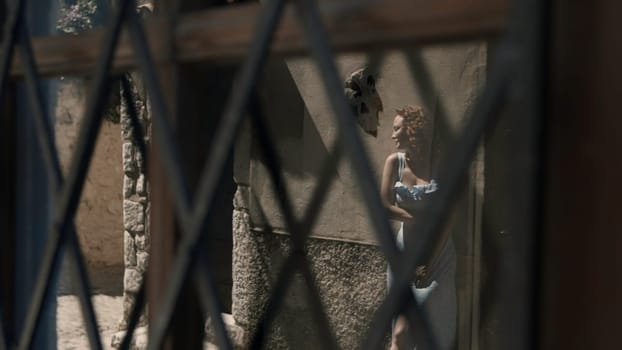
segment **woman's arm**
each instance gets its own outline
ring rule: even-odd
[[[381,188],[381,197],[383,205],[388,212],[390,218],[404,222],[413,221],[413,216],[407,211],[395,205],[394,202],[393,185],[397,178],[397,174],[398,158],[396,153],[393,153],[386,158],[382,175]]]

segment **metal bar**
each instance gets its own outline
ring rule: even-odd
[[[332,45],[339,51],[397,47],[403,45],[446,42],[492,37],[505,28],[507,0],[477,0],[468,2],[451,0],[433,1],[393,0],[363,2],[350,0],[345,2],[332,3],[328,2],[320,4],[321,13],[326,22]],[[178,62],[237,60],[243,58],[252,43],[257,19],[263,5],[252,3],[202,11],[181,16],[174,35]],[[77,35],[52,36],[34,39],[35,58],[40,71],[43,75],[85,74],[93,69],[101,52],[98,44],[104,39],[104,31],[94,30]],[[271,51],[281,55],[294,55],[305,54],[304,35],[300,30],[293,6],[287,5],[282,24],[276,34]],[[139,62],[132,49],[131,41],[123,36],[116,54],[113,65],[115,71],[126,71],[137,67]],[[167,25],[162,19],[150,19],[145,25],[152,51],[157,53],[164,43],[158,35],[160,27]],[[17,59],[11,69],[11,76],[19,76],[24,73],[22,64]],[[156,56],[156,61],[167,60],[166,56]]]
[[[176,208],[180,207],[179,195],[175,196],[175,186],[170,186],[171,172],[166,169],[166,158],[158,148],[161,147],[157,127],[163,123],[158,122],[158,109],[154,107],[153,96],[144,80],[150,78],[136,72],[149,102],[152,130],[150,150],[153,154],[151,165],[148,170],[151,186],[150,241],[149,265],[146,290],[147,296],[146,302],[150,307],[147,321],[151,326],[159,316],[163,293],[170,279],[170,269],[177,247],[179,230],[180,218],[187,216],[185,209],[183,214],[176,214]],[[151,47],[150,55],[164,54],[170,58],[157,62],[153,78],[159,81],[161,88],[162,104],[169,109],[164,111],[168,113],[162,119],[170,126],[162,126],[170,134],[177,134],[177,127],[180,122],[179,103],[181,98],[179,88],[179,66],[174,59],[176,50],[173,44],[173,27],[179,13],[178,0],[162,0],[154,4],[162,14],[161,19],[164,23],[159,28],[158,39],[160,47]],[[177,326],[166,331],[172,333],[166,337],[165,342],[158,350],[171,350],[177,348],[196,348],[196,344],[191,344],[197,337],[191,336],[186,339]],[[178,150],[181,145],[176,143],[172,145],[178,167],[184,166],[181,161],[183,153]],[[196,310],[190,313],[189,318],[182,324],[195,327],[197,322]],[[172,178],[181,178],[181,185],[186,186],[185,168],[181,168],[181,175]],[[153,331],[153,327],[149,327],[148,337]],[[141,20],[141,29],[147,22]],[[153,17],[147,13],[145,17]],[[181,344],[185,339],[187,344]],[[170,139],[175,140],[171,135]]]
[[[283,263],[277,276],[279,276],[271,292],[271,297],[267,303],[266,310],[257,324],[255,333],[251,342],[250,348],[256,349],[260,348],[264,338],[267,334],[267,327],[275,316],[278,306],[282,301],[291,281],[292,276],[296,271],[299,257],[297,254],[291,253]],[[314,226],[322,204],[325,198],[328,193],[327,188],[333,180],[335,175],[334,169],[343,155],[343,149],[339,143],[335,142],[329,153],[329,158],[325,160],[320,173],[320,180],[315,189],[300,225],[301,229],[299,234],[304,240],[312,231]]]
[[[258,138],[267,163],[270,176],[277,191],[277,195],[280,208],[285,218],[286,224],[289,228],[291,233],[290,237],[293,247],[292,256],[296,256],[298,264],[293,264],[297,269],[301,271],[307,284],[309,300],[311,304],[310,310],[316,319],[316,324],[320,333],[320,339],[324,344],[324,348],[333,349],[339,348],[333,333],[331,332],[328,319],[323,310],[316,284],[308,264],[304,250],[309,227],[302,227],[295,217],[287,186],[280,171],[281,167],[280,161],[265,124],[265,118],[262,114],[255,97],[252,116],[253,125],[258,134]],[[283,298],[273,299],[268,303],[271,307],[269,315],[275,316]],[[254,339],[253,347],[261,347],[261,338],[266,332],[259,332]],[[260,329],[265,330],[273,320],[269,317],[263,318]],[[323,189],[326,193],[328,188]]]
[[[355,132],[356,128],[353,117],[338,80],[339,75],[332,59],[332,52],[328,45],[327,36],[323,28],[316,6],[311,1],[297,2],[300,19],[303,23],[311,49],[319,68],[338,122],[340,135],[343,141],[344,148],[348,153],[349,158],[355,168],[361,188],[377,189],[378,187],[373,177],[373,173],[368,159],[364,153],[359,151],[365,149],[359,137]],[[372,222],[376,231],[381,233],[378,238],[381,245],[384,249],[388,259],[393,267],[400,253],[397,248],[384,208],[382,208],[379,194],[377,190],[362,191],[372,217]]]
[[[5,329],[3,320],[4,318],[3,314],[0,314],[3,316],[0,316],[0,350],[6,350],[7,348],[7,336],[6,338],[5,333],[4,329]],[[0,306],[0,313],[4,312],[3,311],[3,310]]]
[[[9,331],[5,328],[7,324],[5,320],[5,310],[2,304],[5,301],[10,301],[7,290],[7,294],[1,293],[4,291],[0,290],[0,346],[0,350],[6,350],[8,346],[9,341],[8,336]],[[2,264],[6,263],[6,266],[13,265],[9,263],[13,257],[9,254],[6,254],[3,250],[3,259]],[[10,286],[13,285],[5,280],[10,280],[11,275],[7,276],[0,276],[3,286]],[[1,241],[4,244],[8,242],[5,239],[6,235],[5,237],[0,237]],[[2,232],[4,236],[8,233],[12,233],[8,230]],[[12,196],[8,198],[12,200]],[[0,271],[1,273],[6,271]]]
[[[133,45],[135,45],[137,58],[139,62],[139,67],[151,98],[154,140],[158,152],[161,156],[168,174],[175,207],[178,208],[177,213],[182,224],[189,221],[192,199],[188,184],[182,167],[179,147],[173,135],[173,128],[169,119],[170,112],[165,103],[165,98],[159,84],[154,62],[150,55],[150,52],[144,32],[136,14],[132,14],[129,19],[129,30]]]
[[[91,292],[88,274],[86,267],[86,262],[80,249],[78,238],[76,234],[75,227],[72,223],[68,237],[69,250],[70,256],[73,260],[74,264],[74,272],[78,285],[78,292],[83,318],[91,349],[103,350],[101,338],[99,331],[97,319],[95,312],[93,303],[91,299]]]
[[[27,42],[28,35],[23,24],[16,29],[15,35],[19,37],[22,54],[26,63],[26,72],[28,95],[34,108],[36,127],[38,138],[41,144],[41,149],[45,151],[43,157],[48,169],[48,176],[53,189],[57,187],[60,170],[53,167],[58,162],[55,146],[52,141],[53,134],[49,125],[44,114],[41,103],[42,99],[40,92],[37,86],[36,73],[33,69],[31,60],[33,59],[29,54]],[[52,263],[44,259],[42,263],[37,281],[35,292],[33,296],[35,303],[39,300],[37,291],[41,291],[43,296],[40,303],[43,303],[51,297],[51,292],[49,289],[50,282],[54,273],[60,265],[61,256],[60,251],[63,249],[57,248],[53,252]],[[53,235],[48,242],[48,246],[61,247],[61,242],[60,236]],[[44,279],[44,291],[39,288],[42,275]],[[37,311],[36,322],[38,324],[41,311]],[[20,14],[20,22],[23,22],[23,14]],[[36,331],[36,324],[33,330],[33,336]],[[50,251],[50,248],[46,248],[46,253]],[[28,315],[25,321],[28,322]]]
[[[402,268],[399,264],[400,252],[397,247],[391,229],[386,212],[382,206],[377,184],[374,178],[370,163],[365,153],[360,151],[365,149],[356,131],[351,109],[346,101],[337,77],[339,76],[333,60],[333,55],[327,41],[325,32],[316,5],[311,1],[303,0],[296,2],[300,19],[303,23],[311,49],[322,75],[331,103],[336,114],[341,138],[349,152],[349,157],[356,174],[360,187],[371,190],[362,192],[378,239],[393,272],[399,277]],[[428,322],[425,314],[420,308],[418,304],[414,303],[416,309],[421,312],[415,313],[407,312],[406,315],[411,323],[418,320],[426,335],[430,335]],[[429,344],[435,344],[435,339],[428,339]],[[406,290],[407,286],[402,286],[401,290]],[[415,301],[411,292],[410,299]]]
[[[200,300],[204,310],[211,310],[212,326],[213,324],[217,344],[219,344],[219,349],[233,349],[233,346],[229,337],[227,330],[221,317],[222,313],[222,308],[218,298],[216,283],[213,278],[209,268],[210,264],[204,255],[201,254],[194,270],[194,276]],[[206,318],[211,316],[209,314],[205,314]],[[214,317],[218,317],[218,320],[214,321]]]
[[[118,350],[129,350],[131,345],[131,341],[134,332],[139,322],[141,313],[146,303],[146,286],[145,279],[143,276],[143,282],[140,287],[138,292],[135,297],[135,301],[129,316],[128,323],[125,336],[124,336]]]
[[[9,70],[13,57],[15,45],[18,37],[18,29],[21,24],[21,20],[24,9],[24,0],[11,1],[14,6],[9,16],[3,37],[2,48],[2,55],[0,63],[0,103],[5,102],[5,91],[7,86],[7,82],[10,72]]]
[[[166,108],[165,100],[156,83],[156,88],[151,88],[151,97],[150,102],[153,108],[152,118],[154,129],[152,148],[157,146],[158,151],[154,152],[150,170],[154,187],[152,191],[152,200],[154,204],[152,208],[152,237],[160,233],[158,240],[162,244],[152,241],[149,268],[145,273],[140,288],[145,294],[144,303],[151,303],[149,319],[151,323],[159,312],[157,302],[160,298],[158,289],[160,288],[158,281],[167,278],[167,263],[174,249],[174,238],[172,233],[175,228],[173,213],[169,199],[171,195],[174,203],[172,207],[177,209],[178,217],[182,222],[186,220],[188,207],[188,189],[179,156],[180,153],[172,135],[173,130]],[[136,131],[141,130],[129,82],[122,80],[125,101],[128,106],[128,113]],[[149,60],[149,54],[144,41],[144,36],[135,40],[138,59],[146,56]],[[159,164],[163,159],[165,164],[172,164],[173,171],[168,171],[168,179],[165,180],[165,174],[160,174]],[[142,29],[135,15],[129,19],[129,32]],[[129,346],[135,326],[129,323],[123,342]],[[143,75],[147,86],[157,79],[157,73],[153,70]],[[133,307],[132,314],[138,320],[140,306],[137,299]],[[166,181],[170,184],[169,191],[163,186],[156,187]],[[168,101],[175,100],[175,96],[168,95]],[[142,142],[142,138],[138,142],[140,150]],[[166,196],[166,200],[162,200],[160,196]],[[165,254],[161,251],[159,247],[163,248]],[[161,271],[156,271],[159,266]],[[170,347],[168,343],[166,348]]]
[[[19,47],[26,66],[26,75],[28,94],[34,110],[35,120],[37,127],[38,139],[43,150],[43,156],[46,163],[48,177],[53,188],[60,192],[63,183],[62,174],[55,144],[53,140],[53,133],[49,118],[43,106],[43,98],[38,87],[38,76],[34,62],[31,45],[29,40],[30,36],[26,26],[20,26],[20,43]],[[84,320],[90,343],[92,349],[102,349],[96,318],[90,295],[90,289],[84,260],[82,256],[76,234],[75,227],[72,222],[69,234],[69,242],[71,251],[75,264],[75,271],[79,287],[79,292]],[[56,259],[62,259],[62,254],[56,253]]]
[[[21,56],[25,66],[25,70],[26,86],[29,100],[33,109],[37,135],[37,137],[43,151],[43,158],[46,164],[48,175],[52,188],[59,190],[62,183],[62,173],[54,139],[54,132],[53,127],[50,122],[50,117],[45,110],[43,103],[43,97],[39,88],[39,78],[33,58],[29,32],[27,26],[24,25],[19,27],[19,48]]]
[[[78,141],[78,145],[67,180],[64,185],[57,202],[58,211],[55,220],[55,226],[56,230],[46,248],[43,259],[43,264],[37,277],[36,286],[33,297],[33,301],[28,311],[24,328],[19,344],[19,349],[25,350],[29,348],[38,323],[41,310],[45,299],[49,297],[50,273],[58,268],[58,252],[72,226],[72,217],[75,212],[90,160],[99,128],[106,95],[104,94],[109,83],[106,75],[109,70],[114,49],[120,33],[121,24],[127,10],[129,1],[126,0],[120,8],[114,24],[110,29],[105,45],[105,53],[100,59],[93,83],[91,98],[87,106],[84,123]]]
[[[120,79],[122,91],[122,98],[126,105],[132,129],[132,133],[139,150],[145,163],[145,169],[147,169],[147,163],[149,160],[146,149],[144,134],[135,108],[135,104],[131,92],[131,86],[126,76],[124,74]],[[133,306],[129,316],[128,323],[125,336],[124,336],[120,345],[119,350],[128,350],[131,344],[131,340],[135,329],[138,325],[141,313],[146,303],[146,297],[147,273],[144,273],[141,285],[138,292],[135,297]]]
[[[131,85],[126,75],[122,75],[119,79],[122,89],[122,97],[127,105],[131,128],[132,136],[133,137],[144,162],[144,168],[148,170],[148,164],[149,160],[145,138],[146,130],[143,130],[136,111],[134,101],[131,94]]]
[[[328,193],[328,187],[335,177],[334,169],[339,162],[343,154],[343,149],[339,143],[337,142],[330,148],[329,157],[325,160],[320,173],[320,180],[315,189],[300,225],[301,229],[300,236],[306,238],[313,231],[313,227],[319,214],[322,204]],[[255,349],[260,348],[267,333],[267,326],[275,316],[278,307],[277,305],[283,298],[291,281],[291,277],[296,271],[296,267],[298,255],[291,254],[285,259],[277,276],[279,276],[272,290],[272,297],[269,299],[264,313],[258,323],[256,329],[250,348]]]
[[[439,91],[430,74],[429,66],[423,58],[422,52],[422,48],[415,48],[401,49],[406,59],[413,83],[417,86],[423,101],[423,105],[427,111],[434,111],[434,129],[443,132],[445,139],[444,143],[452,145],[456,137],[455,133],[450,126],[450,121],[447,114],[447,109],[441,98]],[[372,72],[376,72],[384,61],[386,55],[374,53],[368,59],[367,65]],[[435,165],[438,165],[438,159],[430,159],[430,170],[433,174],[435,170]],[[434,144],[434,139],[437,135],[436,131],[433,136],[432,144]],[[438,97],[438,102],[434,99]]]
[[[255,29],[256,37],[253,41],[245,62],[235,80],[239,82],[228,101],[220,123],[215,134],[214,145],[221,145],[232,144],[242,122],[245,113],[260,70],[264,63],[268,52],[269,46],[280,20],[284,4],[284,0],[270,0],[266,2],[265,7],[257,23],[257,28]],[[213,169],[222,169],[227,160],[228,150],[224,147],[212,147],[207,157],[200,182],[197,199],[193,214],[194,226],[204,226],[203,219],[209,214],[218,180],[219,173],[209,173]]]
[[[2,290],[0,290],[0,350],[7,350],[9,341],[8,336],[8,332],[4,325],[6,324],[5,320],[5,311],[3,305],[2,305],[4,301],[9,301],[8,296],[4,294]],[[0,275],[1,279],[4,285],[5,279],[11,278],[8,276],[4,276]],[[0,237],[0,238],[4,239],[0,242],[5,243],[4,237]],[[8,230],[3,232],[4,234],[9,232]],[[6,283],[6,285],[11,285],[11,283]],[[12,256],[7,257],[12,259]],[[0,163],[1,161],[4,159],[0,159]],[[13,199],[10,196],[9,199]]]
[[[212,291],[216,290],[208,272],[207,263],[203,261],[203,265],[199,264],[195,276],[198,282],[198,286],[201,290],[200,294],[201,300],[204,310],[214,310],[211,314],[221,315],[220,306]],[[146,146],[144,142],[143,133],[134,106],[133,98],[130,93],[131,88],[125,76],[121,78],[123,90],[123,97],[128,107],[128,111],[133,129],[134,137],[137,141],[138,146],[141,153],[145,154]],[[138,296],[132,310],[127,330],[120,349],[126,349],[130,344],[133,330],[136,327],[140,311],[143,305],[146,282],[142,282],[139,293],[143,293],[140,299],[140,304]],[[215,322],[216,332],[219,344],[225,344],[230,341],[226,336],[226,330],[222,322]],[[143,158],[148,159],[145,155]],[[221,337],[225,334],[225,338]]]
[[[177,146],[171,133],[172,128],[168,124],[168,117],[166,117],[166,107],[163,103],[162,95],[155,78],[154,66],[148,54],[148,49],[145,44],[144,35],[135,15],[131,19],[132,30],[131,34],[138,48],[139,57],[143,62],[144,76],[153,98],[152,102],[154,106],[154,122],[155,142],[159,147],[159,151],[165,154],[163,158],[165,167],[173,181],[173,197],[178,214],[181,218],[182,231],[186,237],[190,231],[188,214],[191,203],[191,197],[179,164]],[[211,278],[211,274],[205,265],[199,268],[203,277],[198,276],[197,283],[201,284],[199,289],[211,291],[206,300],[202,295],[202,305],[205,309],[204,311],[210,314],[216,329],[220,347],[224,349],[232,348],[226,333],[226,329],[220,316],[220,308],[210,304],[210,300],[217,300],[217,295],[214,284],[209,282]],[[150,347],[160,348],[171,320],[168,320],[162,330],[154,328],[150,334],[157,336],[156,340],[149,340]],[[170,310],[171,314],[177,302],[177,296],[168,304],[166,298],[160,307],[166,310]],[[181,287],[186,279],[190,269],[186,269],[181,275],[173,273],[171,278],[181,277]],[[183,242],[178,251],[183,252],[191,252],[184,249]]]
[[[7,88],[7,83],[9,72],[10,64],[13,58],[14,49],[17,39],[17,29],[19,28],[21,15],[24,7],[23,1],[15,1],[13,7],[10,11],[6,25],[4,29],[2,47],[2,56],[0,59],[0,106],[2,106],[6,100],[5,95]],[[2,306],[4,295],[0,295],[0,350],[5,350],[9,347],[8,331],[5,327],[5,318],[4,309]],[[8,133],[13,131],[7,129],[2,131]],[[2,243],[7,243],[3,239]],[[13,258],[9,254],[9,259]],[[12,284],[7,283],[7,286]],[[9,2],[4,3],[8,5]]]
[[[1,207],[0,214],[0,331],[0,350],[6,350],[8,346],[10,330],[6,328],[9,324],[6,321],[11,315],[9,310],[4,308],[4,305],[8,305],[9,309],[12,301],[13,291],[13,279],[15,275],[13,272],[15,246],[13,241],[15,232],[13,228],[15,200],[15,191],[10,189],[15,187],[15,175],[13,171],[4,171],[0,176]],[[12,169],[15,163],[14,159],[15,141],[15,137],[11,136],[16,133],[11,120],[15,113],[11,113],[10,107],[5,106],[0,117],[0,166],[3,169]]]
[[[305,212],[305,215],[301,221],[301,226],[304,228],[308,228],[308,233],[312,232],[314,226],[325,198],[328,193],[327,189],[332,182],[336,174],[335,170],[343,155],[343,146],[338,142],[336,142],[330,149],[328,158],[325,160],[320,172],[320,179],[318,183]]]
[[[135,14],[131,14],[130,18],[131,34],[137,49],[138,56],[142,63],[143,75],[152,97],[151,101],[153,105],[154,140],[163,160],[165,169],[169,174],[169,180],[172,185],[172,192],[174,204],[176,211],[180,218],[180,223],[184,234],[177,255],[192,255],[192,247],[183,244],[185,237],[189,236],[191,231],[189,213],[191,202],[190,192],[186,183],[178,156],[179,152],[168,121],[167,112],[162,93],[156,80],[154,65],[148,51],[142,29]],[[179,293],[187,278],[190,271],[190,266],[182,271],[173,271],[170,278],[177,283],[179,288],[174,291],[174,295],[164,294],[164,300],[160,306],[159,315],[154,326],[152,325],[150,333],[149,348],[161,348],[170,323],[173,311],[178,300]],[[225,343],[218,344],[224,349],[231,349],[224,325],[216,325],[216,329],[226,333],[218,338]],[[210,308],[205,311],[212,315],[212,320],[216,323],[223,323],[218,310]],[[212,291],[211,297],[217,298],[217,293]],[[203,285],[202,287],[208,290],[213,286]]]
[[[421,91],[428,108],[431,108],[432,96],[437,96],[441,100],[441,95],[439,94],[439,90],[435,85],[430,73],[428,66],[422,56],[421,49],[414,52],[405,50],[404,50],[410,72],[413,78],[413,82],[418,86],[418,90]],[[435,117],[435,127],[447,132],[448,141],[445,141],[449,144],[453,144],[455,140],[456,136],[451,127],[448,119],[447,110],[442,100],[437,103],[437,107]]]
[[[175,301],[181,288],[195,256],[191,250],[197,245],[205,224],[205,219],[209,214],[219,175],[226,161],[228,149],[224,147],[211,147],[205,169],[201,178],[197,197],[189,227],[181,241],[173,268],[172,279],[166,292],[162,306],[161,317],[154,326],[153,337],[149,342],[150,349],[157,348],[162,344],[164,332],[170,323]],[[259,20],[256,32],[257,37],[253,42],[253,46],[247,60],[240,73],[239,78],[240,84],[228,102],[221,122],[216,132],[213,144],[218,145],[231,144],[234,137],[241,123],[247,102],[260,68],[263,64],[268,50],[268,45],[278,23],[283,5],[281,0],[268,2]],[[158,106],[159,94],[155,80],[148,80],[147,84],[152,89],[155,112],[154,117],[163,110],[163,106]],[[145,78],[149,78],[153,73],[153,64],[149,63],[149,58],[145,56],[143,66]],[[133,35],[138,35],[139,28],[133,31]],[[141,40],[135,39],[137,46]],[[154,133],[159,129],[154,128]]]
[[[292,277],[297,269],[296,265],[300,257],[300,253],[296,254],[292,251],[278,273],[279,278],[271,292],[271,297],[267,302],[265,310],[255,328],[255,332],[249,345],[249,349],[261,349],[269,330],[269,326],[275,317],[278,310],[278,306],[284,298],[287,290],[292,281]]]

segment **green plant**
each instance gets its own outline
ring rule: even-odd
[[[97,9],[97,3],[93,0],[77,0],[72,4],[68,4],[63,0],[61,0],[60,7],[60,14],[56,28],[62,32],[72,34],[77,34],[83,31],[90,30],[93,26],[93,17]]]

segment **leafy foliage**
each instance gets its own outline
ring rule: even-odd
[[[75,34],[91,29],[93,26],[93,19],[94,15],[97,10],[97,3],[93,0],[77,0],[72,4],[68,4],[61,0],[60,16],[57,22],[57,29],[64,33]]]

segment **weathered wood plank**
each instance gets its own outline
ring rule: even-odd
[[[419,0],[386,0],[382,1],[323,3],[320,8],[333,47],[339,51],[373,49],[491,37],[504,28],[507,9],[507,0],[474,0],[470,1],[450,0],[429,1]],[[245,56],[255,30],[255,23],[262,5],[255,3],[202,11],[182,16],[175,28],[175,58],[161,48],[162,42],[158,38],[159,28],[166,24],[160,19],[149,20],[145,25],[156,60],[165,61],[174,59],[184,62],[191,61],[238,60]],[[34,39],[33,44],[39,70],[43,75],[86,74],[92,71],[99,55],[103,31],[96,30],[76,36],[66,35]],[[286,6],[285,14],[272,46],[273,53],[281,55],[297,55],[306,53],[306,43],[292,4]],[[129,40],[124,35],[116,53],[114,64],[116,70],[132,69],[136,64]],[[18,58],[11,68],[12,76],[20,76],[23,70]]]

